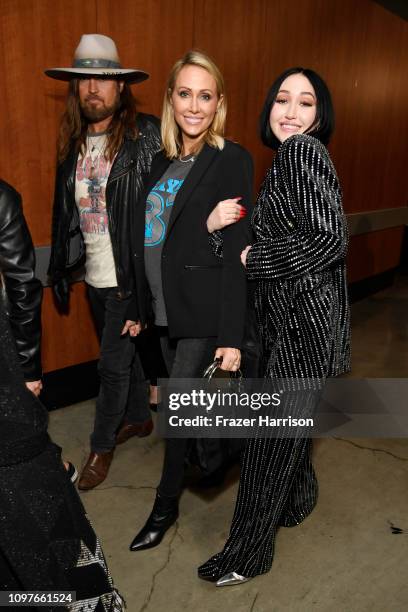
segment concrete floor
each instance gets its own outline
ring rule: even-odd
[[[162,441],[153,436],[140,440],[133,439],[117,448],[109,477],[99,488],[81,495],[94,526],[101,539],[116,584],[126,599],[129,612],[191,612],[397,612],[407,612],[408,606],[408,439],[321,439],[315,441],[315,465],[320,485],[320,496],[315,512],[301,525],[291,529],[281,529],[277,539],[273,568],[269,573],[237,587],[219,588],[196,579],[196,567],[221,548],[226,538],[233,510],[238,480],[237,470],[231,472],[226,486],[205,494],[187,489],[182,496],[179,522],[169,531],[159,548],[138,553],[129,552],[128,545],[150,512],[161,468],[163,448]],[[353,305],[353,377],[408,377],[408,276],[400,278],[394,287]],[[93,421],[94,402],[85,402],[50,414],[50,434],[64,448],[64,455],[80,467],[88,455],[88,437]],[[399,535],[392,535],[389,522],[407,530]]]

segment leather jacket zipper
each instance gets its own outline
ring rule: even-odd
[[[137,162],[134,160],[132,160],[132,161],[129,165],[125,167],[125,169],[110,180],[108,180],[107,187],[110,183],[111,184],[128,173],[132,168],[136,166]]]

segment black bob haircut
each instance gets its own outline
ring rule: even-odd
[[[325,145],[327,145],[334,130],[334,111],[330,92],[325,82],[316,72],[311,69],[299,67],[295,67],[286,70],[274,81],[267,95],[260,117],[260,133],[262,141],[265,145],[273,149],[278,149],[281,143],[275,136],[272,131],[270,125],[270,116],[271,108],[274,103],[283,81],[288,77],[295,74],[303,74],[310,82],[314,89],[317,98],[316,121],[313,127],[306,133],[313,136],[319,140]]]

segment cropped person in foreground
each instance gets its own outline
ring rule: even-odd
[[[124,605],[123,599],[114,588],[99,541],[90,524],[78,495],[61,460],[61,449],[50,441],[47,432],[48,416],[46,410],[35,396],[25,385],[3,301],[0,299],[0,546],[0,588],[9,591],[76,591],[76,603],[67,601],[64,610],[75,612],[80,609],[93,610],[103,612],[122,612]],[[55,605],[42,605],[41,610],[55,610]]]
[[[42,287],[41,283],[35,276],[35,253],[30,233],[23,214],[21,197],[13,187],[0,179],[0,268],[3,279],[8,306],[7,307],[10,325],[15,340],[20,363],[27,388],[38,396],[42,388],[41,345],[41,313]]]

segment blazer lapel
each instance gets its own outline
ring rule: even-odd
[[[216,149],[205,144],[203,148],[177,194],[172,209],[168,228],[166,234],[166,241],[177,219],[180,215],[189,198],[219,151]]]
[[[155,156],[152,163],[150,172],[146,180],[138,202],[141,206],[137,206],[140,212],[143,211],[143,216],[145,215],[146,205],[146,201],[150,192],[157,182],[167,169],[170,163],[170,159],[166,158],[162,151],[160,151]]]
[[[158,153],[157,153],[153,160],[150,172],[147,181],[145,185],[145,190],[144,194],[146,199],[148,195],[152,189],[161,177],[166,171],[171,162],[165,155],[162,150]]]

